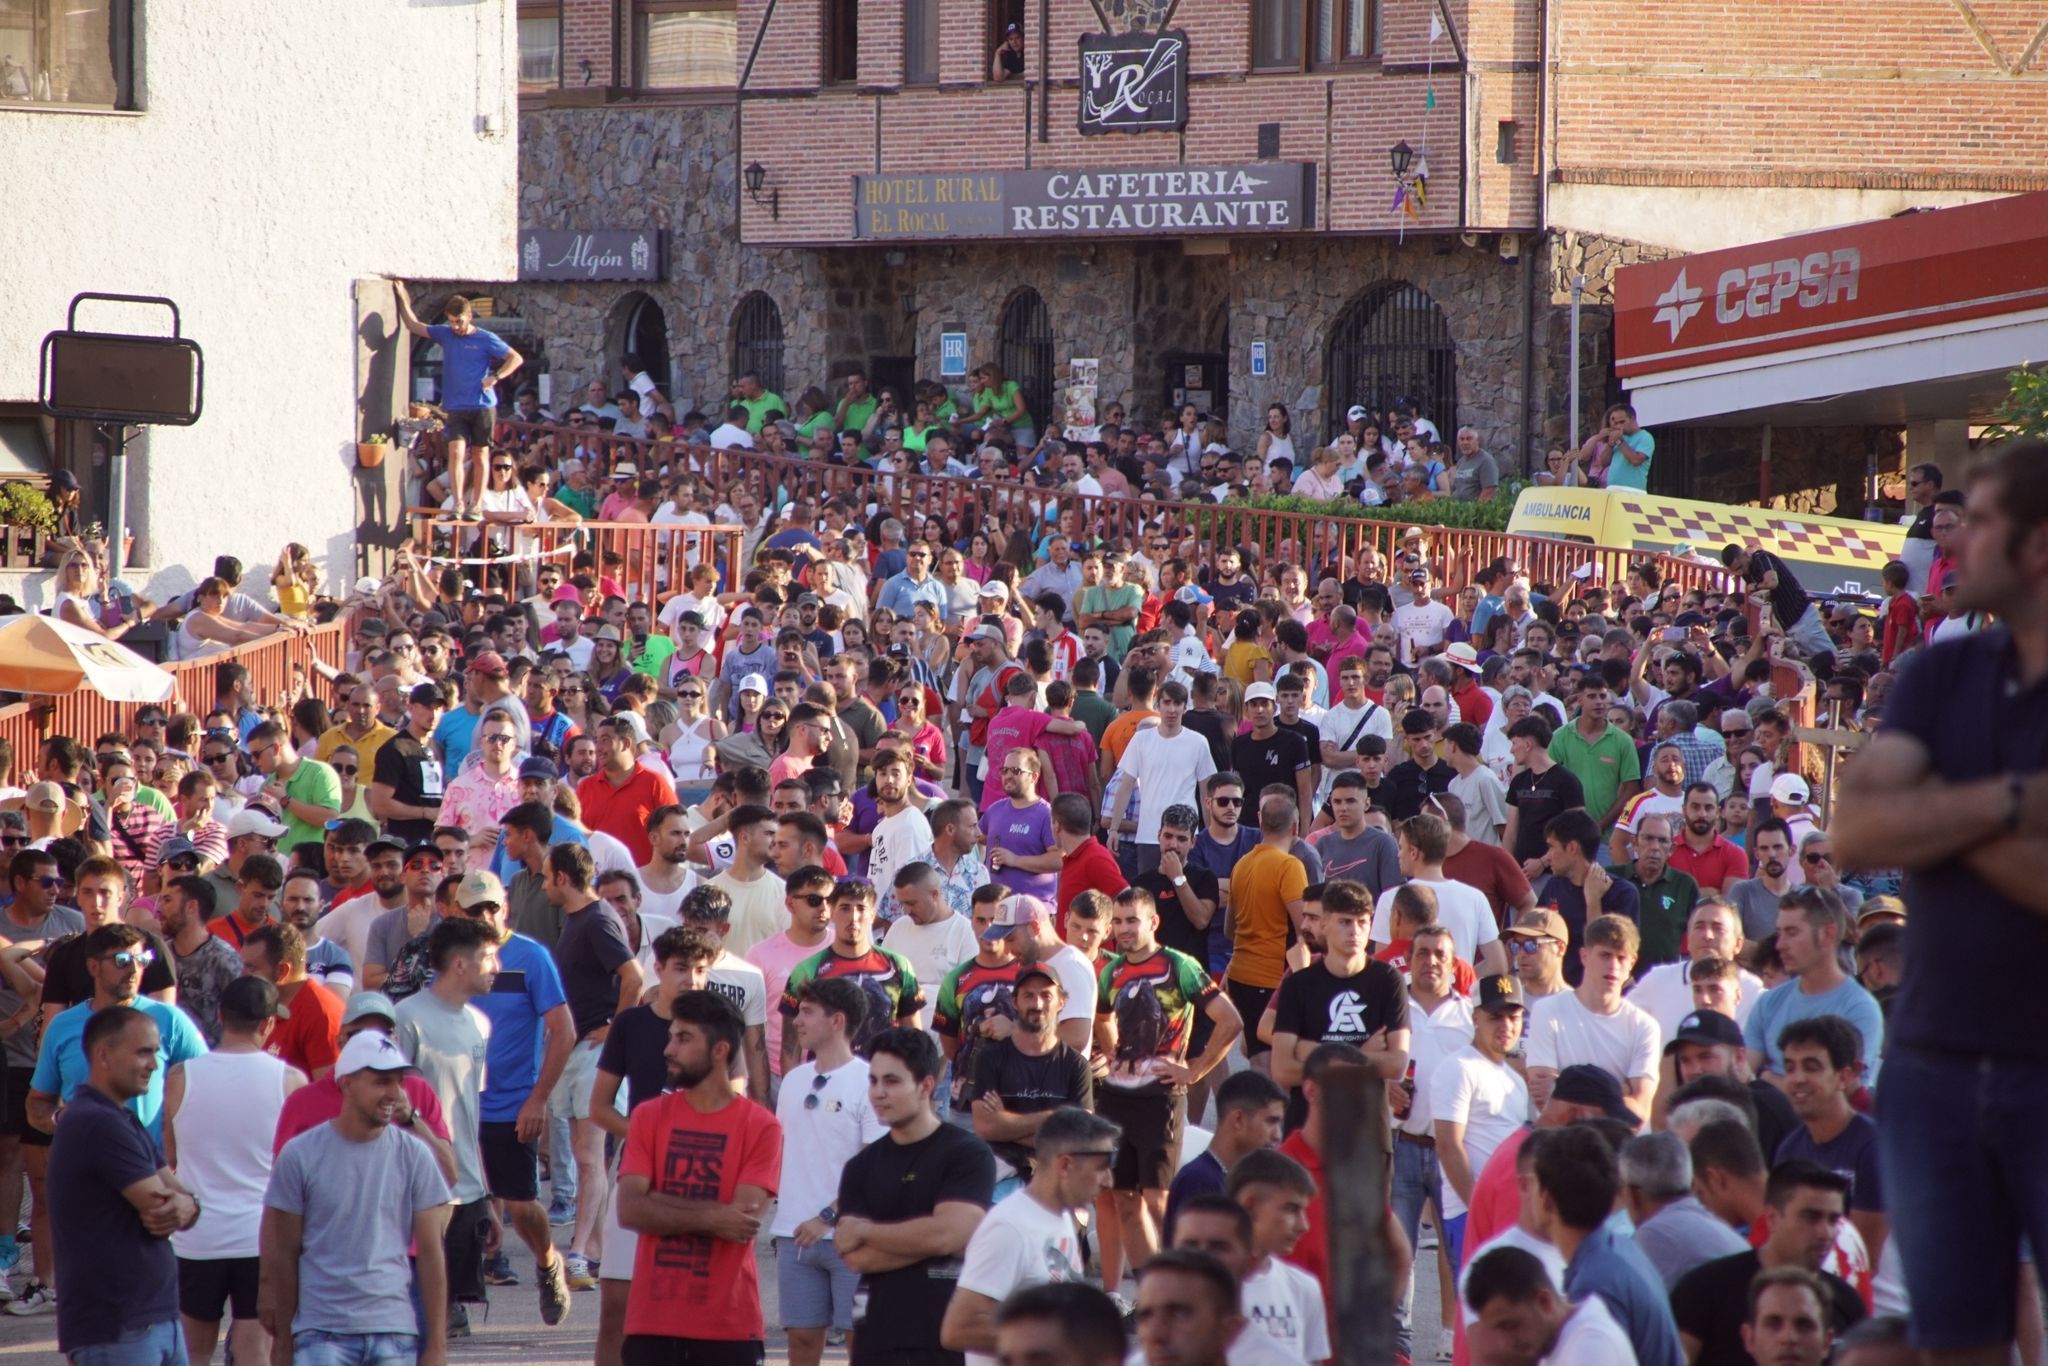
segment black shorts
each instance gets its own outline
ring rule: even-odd
[[[0,1135],[15,1137],[25,1146],[48,1147],[53,1138],[29,1124],[26,1113],[26,1102],[34,1069],[9,1066],[5,1068],[4,1096],[0,1096]]]
[[[445,410],[443,437],[445,443],[463,442],[476,447],[489,447],[498,411],[494,408]]]
[[[509,1202],[528,1202],[537,1200],[539,1192],[538,1143],[518,1140],[516,1122],[482,1122],[479,1126],[479,1143],[487,1188],[492,1196]]]
[[[245,1321],[257,1319],[260,1258],[252,1257],[208,1259],[177,1258],[180,1310],[186,1316],[202,1322],[218,1323],[224,1306],[230,1307],[232,1320]]]
[[[705,1340],[634,1334],[625,1338],[622,1350],[622,1359],[626,1366],[760,1366],[765,1360],[765,1343],[759,1340]]]
[[[1186,1124],[1186,1093],[1135,1093],[1108,1085],[1095,1089],[1096,1113],[1123,1129],[1112,1167],[1113,1186],[1116,1191],[1168,1190],[1176,1172]]]
[[[1242,1041],[1248,1059],[1270,1050],[1270,1044],[1258,1036],[1258,1024],[1277,989],[1257,987],[1226,977],[1225,986],[1227,996],[1240,1015],[1243,1025]]]
[[[453,1206],[443,1235],[449,1300],[453,1302],[483,1303],[488,1300],[482,1273],[484,1258],[484,1233],[490,1218],[489,1197],[484,1197],[467,1204]]]

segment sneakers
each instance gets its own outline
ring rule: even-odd
[[[449,1307],[447,1338],[451,1340],[469,1338],[473,1333],[465,1306],[458,1301]]]
[[[570,1225],[574,1223],[576,1215],[575,1201],[554,1200],[550,1204],[546,1213],[550,1224],[556,1226]]]
[[[507,1254],[502,1250],[486,1259],[483,1269],[483,1278],[488,1285],[497,1286],[506,1286],[517,1285],[519,1281]]]
[[[598,1286],[598,1280],[589,1261],[584,1255],[571,1253],[563,1257],[566,1264],[566,1282],[569,1288],[576,1291],[595,1290]]]
[[[11,1315],[24,1317],[54,1312],[56,1305],[55,1292],[41,1282],[30,1280],[17,1300],[6,1305],[6,1312]]]
[[[1455,1336],[1452,1330],[1445,1329],[1441,1331],[1437,1353],[1437,1359],[1446,1361],[1453,1360],[1455,1351]]]
[[[559,1324],[566,1315],[569,1303],[569,1289],[565,1274],[565,1258],[558,1253],[548,1266],[537,1269],[537,1276],[540,1310],[543,1323],[551,1327]]]

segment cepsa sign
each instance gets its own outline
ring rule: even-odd
[[[1827,346],[1850,340],[2042,307],[2048,303],[2048,192],[1923,213],[1620,269],[1615,284],[1617,373],[1632,376],[1677,370],[1768,353]]]

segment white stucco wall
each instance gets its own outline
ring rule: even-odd
[[[0,402],[35,399],[40,337],[61,326],[70,297],[85,289],[173,297],[205,355],[204,415],[193,428],[153,428],[147,458],[131,461],[129,520],[164,578],[187,582],[220,552],[241,555],[259,584],[285,541],[307,542],[336,578],[346,576],[355,516],[352,475],[356,390],[353,281],[361,277],[511,279],[516,269],[516,32],[512,0],[345,0],[341,3],[279,3],[275,0],[139,0],[136,9],[139,114],[93,114],[0,108],[0,160],[12,191],[0,224]],[[90,305],[80,325],[111,330],[160,331],[155,315]]]
[[[1549,226],[1657,245],[1691,254],[1750,244],[1794,234],[1886,218],[1911,208],[1945,208],[2003,196],[1998,192],[1747,188],[1708,187],[1698,188],[1560,184],[1551,186],[1547,202]]]

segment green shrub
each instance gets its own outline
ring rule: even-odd
[[[25,482],[13,481],[0,484],[0,525],[15,526],[51,534],[56,530],[57,520],[54,504],[44,492]]]
[[[1504,481],[1493,497],[1477,502],[1442,498],[1426,503],[1367,507],[1350,498],[1322,500],[1290,495],[1266,495],[1234,500],[1220,506],[1228,508],[1251,508],[1347,520],[1358,520],[1455,529],[1505,532],[1523,481]]]

